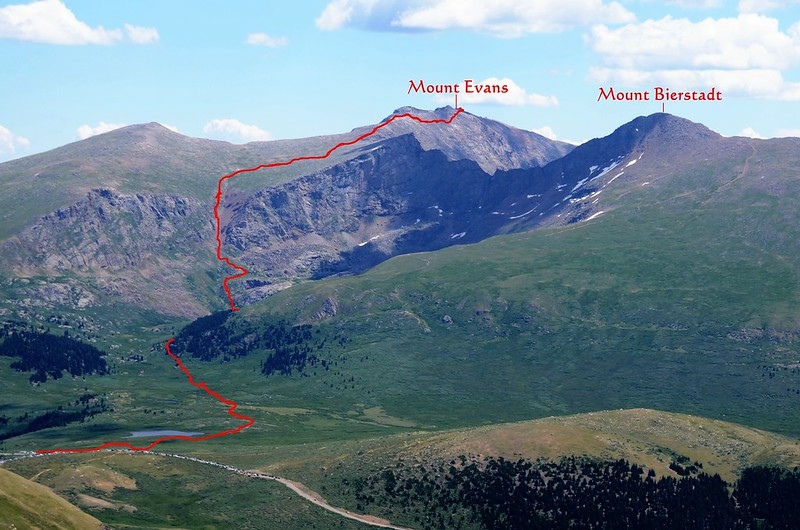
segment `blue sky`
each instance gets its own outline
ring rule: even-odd
[[[334,133],[377,122],[402,105],[431,109],[452,102],[452,97],[407,93],[410,80],[449,84],[495,78],[509,85],[510,93],[481,98],[461,95],[458,103],[467,111],[575,143],[603,135],[637,116],[662,110],[659,102],[596,101],[601,87],[627,91],[652,91],[656,85],[682,91],[720,89],[724,100],[715,102],[667,102],[666,111],[703,123],[722,134],[770,137],[800,134],[800,0],[360,0],[199,2],[191,0],[17,0],[0,2],[0,161],[40,152],[122,125],[157,121],[187,135],[241,142]]]

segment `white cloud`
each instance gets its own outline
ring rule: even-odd
[[[163,123],[161,123],[159,124],[175,133],[180,133],[179,129],[175,126]]]
[[[61,0],[40,0],[25,4],[15,4],[0,8],[0,38],[61,45],[75,45],[92,44],[107,45],[124,40],[125,35],[121,29],[106,29],[100,26],[93,28],[78,19]],[[153,42],[159,38],[156,29],[137,27],[126,24],[126,30],[131,41],[138,44]]]
[[[8,129],[1,125],[0,126],[0,158],[4,158],[8,156],[13,156],[19,149],[25,149],[30,146],[30,141],[26,138],[17,135],[13,133]]]
[[[229,141],[233,143],[237,143],[253,141],[265,141],[271,139],[271,134],[255,125],[251,125],[245,124],[236,119],[226,118],[228,119],[214,119],[208,122],[203,128],[203,132],[212,138]]]
[[[247,36],[246,42],[251,45],[271,47],[277,47],[286,46],[289,40],[285,37],[277,37],[271,36],[265,33],[252,33]]]
[[[543,126],[543,127],[532,129],[532,132],[536,133],[549,139],[554,140],[558,139],[556,134],[550,126]]]
[[[154,28],[141,27],[132,25],[126,23],[124,26],[129,39],[136,44],[148,44],[158,42],[160,37],[158,31]]]
[[[114,124],[101,121],[97,126],[93,127],[87,124],[82,125],[76,130],[78,137],[82,140],[96,135],[105,133],[125,126],[125,124]]]
[[[340,29],[349,23],[354,22],[354,18],[364,23],[371,14],[374,8],[378,3],[378,0],[334,0],[325,7],[320,15],[315,21],[316,25],[321,29],[330,31]]]
[[[776,138],[795,137],[800,137],[800,129],[788,129],[784,128],[777,131],[774,137]],[[743,136],[758,139],[766,139],[767,137],[759,133],[751,127],[746,127],[739,132],[737,136]]]
[[[706,19],[697,23],[684,18],[674,19],[669,16],[660,19],[631,24],[613,30],[603,25],[592,28],[592,45],[595,51],[602,54],[607,63],[625,67],[658,68],[678,66],[700,68],[727,68],[736,69],[759,68],[773,68],[782,69],[800,62],[800,39],[795,31],[791,30],[789,34],[780,31],[778,20],[763,15],[747,14],[736,18]]]
[[[473,82],[472,86],[506,86],[508,90],[505,94],[500,92],[488,93],[465,93],[466,87],[465,82],[460,83],[459,103],[516,106],[528,105],[542,107],[557,106],[559,102],[555,96],[547,96],[534,93],[529,93],[523,88],[516,84],[512,79],[491,77],[479,82]],[[452,103],[454,95],[436,95],[435,102],[440,103]]]
[[[676,5],[682,8],[693,9],[705,9],[719,7],[723,5],[723,0],[667,0],[666,4]]]
[[[793,4],[799,4],[800,0],[740,0],[738,6],[739,13],[761,13],[772,10],[788,7]]]
[[[594,50],[602,55],[606,66],[590,68],[590,78],[596,81],[626,84],[630,86],[655,83],[675,85],[674,89],[679,90],[717,87],[728,93],[787,100],[800,100],[800,83],[785,80],[782,72],[800,64],[800,22],[784,32],[780,30],[778,20],[763,15],[741,14],[735,18],[706,19],[698,22],[668,16],[659,20],[650,20],[613,29],[600,25],[593,27],[589,39]]]
[[[737,136],[741,136],[753,138],[758,139],[765,139],[765,137],[757,132],[751,127],[747,127],[740,131]]]
[[[629,69],[591,68],[589,78],[602,84],[617,84],[630,87],[645,87],[662,86],[676,91],[693,90],[707,91],[716,87],[722,94],[723,100],[732,95],[746,95],[760,98],[793,101],[800,101],[800,83],[786,81],[778,70],[696,70],[682,69],[646,71]]]
[[[464,29],[482,32],[505,38],[519,37],[529,33],[551,33],[564,31],[571,28],[601,23],[615,24],[635,21],[636,16],[616,1],[596,0],[538,0],[534,1],[496,0],[489,2],[484,0],[335,0],[327,4],[315,23],[322,30],[335,30],[347,26],[352,26],[381,31],[407,31],[420,30],[435,31],[455,29]]]

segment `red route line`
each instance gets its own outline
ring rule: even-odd
[[[164,436],[155,440],[145,447],[136,447],[128,442],[106,442],[96,447],[84,448],[63,448],[36,450],[36,454],[71,453],[79,453],[94,452],[113,447],[123,447],[135,451],[148,451],[164,441],[179,440],[193,442],[199,442],[238,433],[254,424],[255,420],[248,416],[235,412],[238,405],[235,401],[225,398],[215,391],[209,388],[205,382],[196,382],[190,372],[178,357],[172,353],[170,346],[176,339],[170,338],[165,344],[166,352],[176,363],[185,374],[190,384],[205,391],[219,401],[229,406],[228,415],[246,422],[235,428],[207,435],[196,437],[181,435]]]
[[[213,210],[216,226],[216,256],[219,261],[223,262],[238,272],[223,278],[223,286],[232,311],[237,311],[241,308],[236,306],[229,286],[229,282],[247,275],[249,271],[243,267],[234,263],[226,256],[222,256],[221,223],[219,213],[223,193],[222,188],[223,182],[243,173],[249,173],[264,169],[289,166],[299,161],[317,160],[326,159],[335,151],[343,147],[352,145],[373,135],[397,119],[406,118],[425,124],[433,124],[437,123],[450,124],[460,113],[465,112],[463,108],[458,107],[452,116],[448,119],[434,119],[426,120],[408,113],[393,115],[387,120],[377,125],[370,131],[352,140],[342,142],[329,149],[325,154],[321,155],[304,156],[293,158],[287,161],[263,164],[250,168],[239,169],[220,178],[217,185],[216,201]]]
[[[228,283],[249,273],[246,269],[234,263],[227,257],[222,255],[221,224],[219,213],[222,197],[222,182],[244,173],[254,172],[263,169],[288,166],[300,161],[326,159],[337,149],[354,144],[373,135],[379,130],[397,119],[406,118],[425,124],[443,123],[448,125],[465,109],[458,107],[449,119],[436,119],[426,120],[408,113],[394,115],[387,120],[377,125],[370,131],[352,140],[342,142],[331,148],[323,155],[303,156],[286,161],[259,165],[251,168],[240,169],[220,178],[217,185],[216,201],[213,210],[216,223],[216,258],[239,272],[224,278],[223,285],[232,311],[237,311]],[[170,346],[176,339],[171,337],[165,344],[166,353],[171,357],[185,374],[190,384],[201,389],[219,401],[229,406],[228,415],[246,422],[235,428],[207,435],[196,437],[177,435],[160,437],[146,446],[136,447],[128,442],[106,442],[96,447],[82,448],[60,448],[36,450],[36,454],[75,453],[83,453],[94,452],[113,447],[121,447],[136,451],[148,451],[163,442],[177,440],[192,442],[198,442],[239,433],[255,423],[254,418],[235,412],[238,405],[235,401],[226,398],[208,387],[205,382],[197,382],[179,358],[172,353]]]

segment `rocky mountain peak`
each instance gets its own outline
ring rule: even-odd
[[[646,116],[640,116],[616,129],[609,137],[628,144],[632,147],[638,144],[651,143],[655,142],[668,144],[673,146],[694,145],[700,142],[712,141],[721,138],[719,134],[696,122],[666,113],[656,113]]]
[[[379,131],[374,138],[378,140],[410,134],[415,136],[424,150],[440,150],[451,160],[474,160],[486,173],[493,174],[499,170],[539,167],[565,155],[575,147],[571,144],[551,140],[531,131],[526,131],[466,112],[462,112],[450,123],[423,124],[411,119],[397,119]],[[457,110],[451,106],[441,107],[430,111],[407,106],[396,109],[392,115],[407,113],[425,120],[449,120]],[[355,129],[355,132],[367,132],[371,127]],[[391,115],[382,121],[391,119]]]
[[[447,106],[437,108],[433,110],[420,109],[412,106],[405,106],[395,109],[392,115],[388,116],[383,120],[391,118],[391,116],[408,113],[423,119],[449,119],[456,111],[456,109],[448,104]]]

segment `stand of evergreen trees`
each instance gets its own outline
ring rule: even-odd
[[[353,490],[358,501],[357,509],[369,511],[370,504],[385,506],[395,512],[399,509],[408,522],[423,528],[549,529],[572,528],[680,529],[687,528],[718,529],[782,529],[799,528],[800,523],[800,471],[760,467],[747,469],[733,487],[717,475],[711,476],[702,472],[677,478],[667,477],[656,479],[653,473],[645,474],[643,468],[625,461],[597,461],[584,458],[565,458],[558,462],[509,461],[502,458],[469,462],[462,456],[460,462],[452,461],[450,465],[428,468],[398,466],[371,477],[342,482]]]
[[[13,357],[18,359],[10,364],[11,368],[21,372],[30,371],[34,372],[29,379],[31,383],[44,383],[48,378],[59,379],[65,372],[75,377],[93,374],[103,375],[108,373],[108,368],[104,357],[105,353],[91,345],[72,338],[66,329],[62,336],[38,331],[32,328],[27,329],[12,323],[5,323],[0,331],[0,356]]]
[[[0,441],[53,427],[62,427],[72,423],[79,422],[83,423],[85,420],[110,409],[104,397],[99,397],[88,393],[83,395],[76,401],[65,406],[59,406],[55,409],[33,414],[28,413],[10,418],[4,415],[0,416]]]
[[[186,354],[204,361],[220,360],[224,362],[251,354],[257,351],[266,352],[266,358],[261,363],[261,373],[268,376],[275,374],[289,375],[294,372],[303,373],[307,365],[316,366],[320,362],[326,368],[328,362],[318,354],[331,348],[329,345],[336,343],[343,347],[347,340],[337,335],[331,338],[317,329],[315,333],[309,324],[293,325],[281,318],[271,321],[264,319],[257,324],[248,323],[242,319],[229,320],[231,311],[225,311],[199,318],[182,329],[176,336],[172,348],[172,352],[180,356]]]

